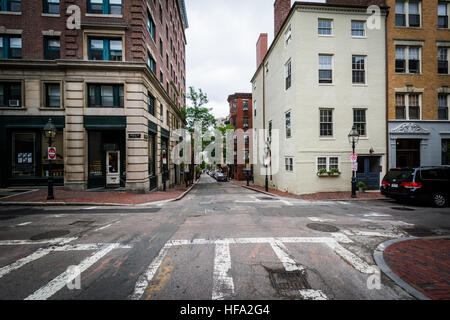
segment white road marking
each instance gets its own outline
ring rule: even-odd
[[[20,268],[29,263],[45,256],[51,252],[55,250],[54,247],[49,247],[51,248],[40,249],[33,253],[23,258],[18,260],[11,264],[4,267],[0,268],[0,278],[13,271]],[[51,243],[55,244],[59,244],[62,245],[68,243],[77,239],[78,238],[66,238],[66,239],[53,242]]]
[[[270,244],[275,253],[280,261],[283,265],[286,271],[293,271],[304,270],[303,266],[297,264],[290,256],[287,249],[284,244],[280,241],[276,240],[270,242]]]
[[[216,243],[215,250],[214,268],[213,275],[213,279],[212,300],[223,300],[228,297],[231,297],[234,293],[234,285],[233,278],[229,274],[231,267],[231,261],[229,243],[225,242],[221,243]]]
[[[103,248],[84,260],[77,266],[79,273],[74,273],[67,271],[64,272],[57,277],[52,280],[45,286],[39,289],[31,295],[24,300],[46,300],[51,297],[80,275],[83,272],[89,268],[93,265],[99,260],[114,249],[116,249],[119,245],[119,243],[107,245]]]
[[[26,222],[18,224],[17,223],[16,227],[19,226],[25,226],[33,223],[31,222]]]
[[[156,273],[165,257],[170,246],[166,244],[161,250],[156,258],[152,262],[145,273],[140,276],[135,286],[135,289],[131,297],[131,300],[140,300],[146,289]]]

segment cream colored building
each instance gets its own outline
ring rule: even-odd
[[[272,132],[272,164],[269,168],[269,184],[271,188],[296,194],[347,191],[351,191],[351,161],[352,147],[348,140],[348,135],[355,123],[362,135],[356,149],[358,156],[358,181],[363,181],[373,188],[378,188],[387,166],[386,147],[386,60],[385,24],[386,12],[381,11],[379,29],[370,29],[366,7],[296,3],[290,11],[252,79],[253,101],[256,111],[254,122],[255,129],[265,129]],[[259,160],[255,168],[255,184],[265,186],[265,169]],[[279,141],[275,141],[275,130],[279,130]],[[278,142],[279,147],[278,156],[275,149]]]

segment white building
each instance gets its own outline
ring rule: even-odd
[[[359,128],[361,137],[356,149],[359,164],[357,178],[375,189],[379,186],[387,166],[386,143],[386,53],[385,26],[386,12],[382,9],[377,28],[373,29],[366,6],[310,3],[294,3],[292,8],[289,0],[276,0],[275,5],[275,39],[261,61],[257,61],[258,68],[252,79],[253,102],[256,113],[254,120],[254,129],[279,130],[279,155],[269,169],[269,184],[271,188],[296,194],[347,191],[351,191],[351,161],[352,147],[348,140],[348,135],[354,124]],[[258,162],[255,167],[255,184],[264,186],[265,178],[263,164]],[[264,41],[258,41],[257,52],[264,51]],[[279,162],[279,169],[274,167],[275,162]],[[273,149],[278,141],[272,141]],[[330,171],[340,173],[329,175]]]

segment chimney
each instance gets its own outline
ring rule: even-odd
[[[274,36],[275,38],[280,30],[280,29],[288,15],[291,8],[291,0],[275,0],[274,7]]]
[[[258,69],[263,60],[267,52],[268,48],[268,34],[266,33],[261,33],[257,42],[256,47],[256,62],[257,66],[256,66]]]

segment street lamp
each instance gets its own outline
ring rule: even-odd
[[[352,146],[352,154],[355,155],[355,149],[356,145],[359,141],[360,135],[355,125],[354,125],[348,136],[349,142]],[[353,167],[352,170],[352,198],[356,198],[357,197],[356,192],[356,172]]]
[[[48,148],[51,148],[52,142],[55,137],[57,132],[55,127],[52,121],[52,119],[49,119],[48,123],[44,126],[44,132],[45,136],[48,140]],[[49,167],[48,184],[48,193],[47,200],[54,200],[53,185],[52,163],[52,161],[48,156]]]
[[[266,168],[265,187],[265,191],[268,192],[269,190],[268,184],[269,185],[268,171],[270,159],[270,145],[271,139],[272,138],[268,137],[266,142],[265,143],[265,155],[264,164]]]

